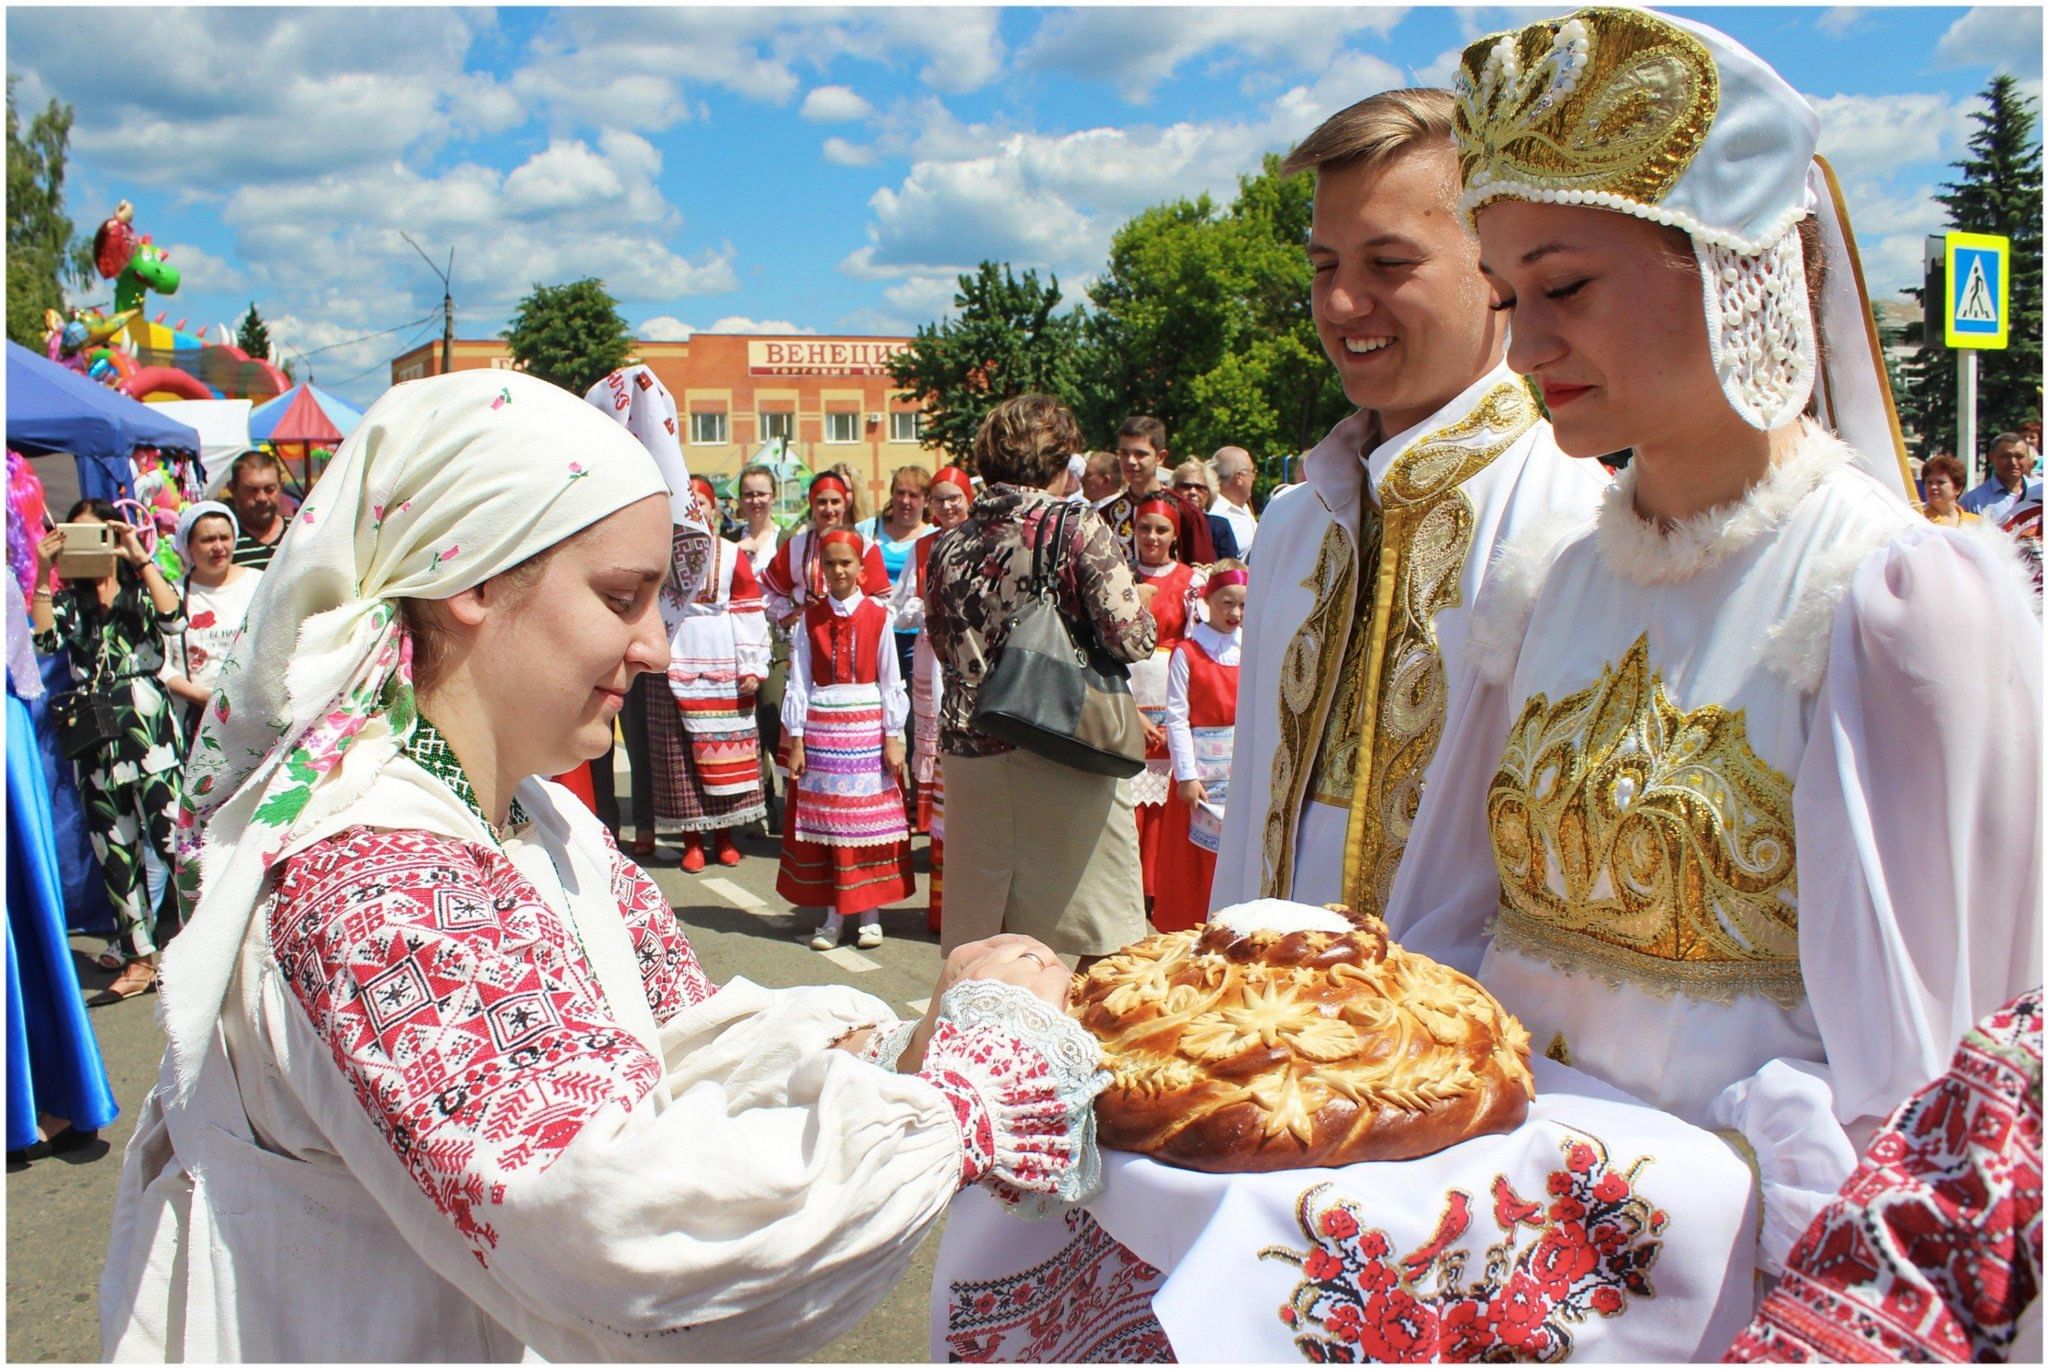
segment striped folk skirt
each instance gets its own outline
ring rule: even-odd
[[[735,694],[730,705],[734,726],[727,732],[694,736],[684,710],[703,700],[677,701],[666,687],[654,693],[647,720],[656,822],[661,829],[700,832],[736,827],[763,818],[766,812],[758,761],[758,742],[751,711],[740,715]],[[665,698],[672,706],[660,706]],[[743,776],[735,767],[744,766]]]
[[[872,685],[842,685],[823,688],[809,698],[804,733],[805,773],[791,785],[791,810],[785,824],[778,894],[799,906],[822,906],[845,915],[909,898],[915,887],[902,790],[884,770],[882,754],[884,715],[879,689]]]

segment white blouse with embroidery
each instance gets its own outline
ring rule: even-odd
[[[771,990],[738,978],[716,987],[702,973],[665,897],[560,787],[529,780],[519,795],[532,820],[497,839],[433,777],[401,760],[377,779],[380,811],[415,814],[410,830],[342,827],[285,858],[245,941],[215,1040],[184,1102],[162,1085],[144,1103],[123,1175],[101,1289],[103,1354],[112,1360],[515,1360],[779,1360],[807,1354],[857,1322],[901,1276],[961,1185],[977,1182],[1031,1209],[1084,1196],[1097,1174],[1091,1123],[1100,1049],[1071,1019],[1009,985],[967,980],[948,990],[918,1074],[892,1068],[909,1032],[876,998],[839,986]],[[831,1044],[872,1025],[887,1042],[859,1059]]]
[[[1764,1263],[1771,1271],[1857,1161],[1856,1137],[1938,1073],[1975,1019],[2038,980],[2040,629],[2014,558],[1994,542],[1935,528],[1852,464],[1846,447],[1809,425],[1800,443],[1745,499],[1662,532],[1634,513],[1632,478],[1617,480],[1591,528],[1509,549],[1475,624],[1474,727],[1446,768],[1459,816],[1416,833],[1407,859],[1442,862],[1491,843],[1499,903],[1441,917],[1406,936],[1409,947],[1467,964],[1475,940],[1486,946],[1477,976],[1531,1030],[1533,1045],[1692,1123],[1742,1133],[1765,1183]]]

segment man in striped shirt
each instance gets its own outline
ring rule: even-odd
[[[252,447],[235,458],[230,470],[228,492],[241,530],[232,552],[232,565],[267,570],[288,523],[280,512],[282,466],[274,456]]]

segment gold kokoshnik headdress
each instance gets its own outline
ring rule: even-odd
[[[1904,475],[1903,448],[1871,324],[1852,236],[1831,172],[1815,154],[1820,122],[1814,109],[1766,63],[1726,36],[1701,24],[1641,10],[1593,8],[1481,39],[1465,48],[1455,80],[1455,134],[1464,188],[1458,210],[1470,226],[1479,207],[1502,197],[1624,212],[1687,232],[1701,271],[1708,339],[1723,394],[1746,422],[1767,430],[1793,422],[1820,390],[1816,408],[1872,472],[1897,489]],[[1824,375],[1809,308],[1798,223],[1815,213],[1829,269],[1820,313],[1829,361]]]

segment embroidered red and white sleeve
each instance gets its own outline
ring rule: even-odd
[[[1949,1071],[1903,1105],[1873,1140],[1864,1161],[1791,1251],[1785,1275],[1725,1356],[1729,1362],[1978,1361],[2008,1359],[2022,1311],[2040,1296],[2042,1267],[2041,1072],[2041,992],[2038,988],[2000,1009],[1965,1036]]]
[[[377,1129],[436,1208],[453,1222],[483,1264],[498,1241],[491,1214],[515,1185],[540,1177],[599,1112],[633,1108],[661,1076],[661,1063],[612,1019],[569,931],[507,860],[459,840],[432,834],[352,828],[306,850],[283,867],[269,919],[272,946],[283,976]]]
[[[1109,1080],[1100,1063],[1100,1046],[1078,1023],[1019,987],[993,981],[968,980],[948,990],[918,1073],[952,1105],[963,1143],[962,1185],[983,1181],[1001,1200],[1044,1213],[1057,1203],[1084,1202],[1099,1185],[1099,1157],[1094,1144],[1093,1100]]]
[[[611,862],[611,888],[630,936],[650,1007],[658,1023],[664,1023],[679,1010],[707,999],[716,989],[702,969],[668,899],[645,872],[618,850],[608,831],[604,834]]]

